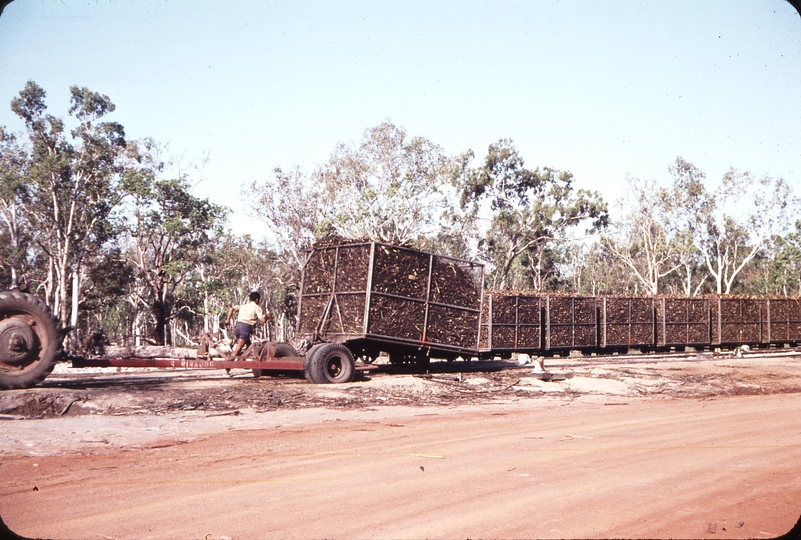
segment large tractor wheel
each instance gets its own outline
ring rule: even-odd
[[[0,292],[0,389],[15,389],[32,387],[44,380],[52,371],[61,354],[61,337],[59,322],[48,307],[35,296],[17,292]]]
[[[343,345],[334,343],[326,343],[313,346],[306,355],[304,366],[304,372],[306,379],[310,382],[319,384],[352,382],[355,374],[355,366],[353,354],[348,348]]]
[[[277,358],[292,357],[296,357],[299,355],[289,343],[271,343],[264,346],[261,350],[258,360],[263,362],[268,361],[270,357]],[[256,369],[252,369],[253,375],[257,378],[263,375],[268,370]]]

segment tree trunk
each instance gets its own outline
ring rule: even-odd
[[[11,278],[10,289],[18,288],[18,274],[17,269],[19,265],[19,258],[18,254],[19,242],[19,224],[17,218],[17,207],[15,203],[8,203],[0,198],[0,203],[3,207],[2,215],[7,227],[10,239],[10,245],[13,254],[11,258],[6,261],[10,269]]]
[[[204,298],[203,302],[204,310],[204,332],[208,333],[210,329],[209,320],[210,319],[209,308],[208,292],[204,290]]]
[[[48,266],[47,279],[45,285],[45,289],[46,303],[53,311],[57,313],[56,303],[54,301],[54,261],[52,256],[48,256]]]
[[[80,264],[78,264],[76,269],[72,273],[72,300],[70,322],[72,329],[70,333],[70,347],[72,350],[76,350],[80,341],[80,337],[78,327],[79,301],[80,287]]]
[[[159,345],[166,345],[166,317],[164,304],[159,298],[153,302],[153,312],[155,320],[155,336],[156,340]]]
[[[69,320],[68,315],[68,291],[67,282],[68,265],[66,255],[62,255],[56,270],[58,275],[57,300],[57,307],[59,318],[62,322]]]

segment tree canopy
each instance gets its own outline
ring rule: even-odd
[[[260,335],[278,340],[289,339],[297,321],[297,293],[306,249],[329,236],[402,244],[448,255],[482,260],[486,265],[486,288],[594,294],[746,294],[801,295],[801,221],[791,222],[799,201],[788,181],[729,169],[718,182],[711,182],[699,167],[679,156],[667,169],[666,179],[628,178],[627,196],[610,210],[598,192],[575,187],[580,183],[570,171],[544,166],[529,167],[510,138],[489,144],[485,155],[478,157],[470,149],[450,154],[435,142],[387,121],[365,130],[360,141],[335,145],[327,161],[308,170],[276,163],[268,176],[243,184],[250,213],[264,223],[269,233],[264,239],[233,233],[226,224],[230,210],[193,194],[194,172],[179,169],[164,146],[149,138],[129,140],[110,97],[77,85],[69,89],[70,104],[64,117],[48,111],[45,90],[30,80],[10,104],[26,128],[19,134],[0,126],[0,277],[3,287],[27,288],[44,299],[71,330],[67,349],[80,350],[82,338],[100,329],[116,340],[129,343],[193,344],[199,332],[218,332],[228,307],[244,301],[251,290],[259,290],[274,320]]]
[[[489,202],[489,227],[480,242],[482,257],[494,267],[491,276],[493,286],[502,289],[509,287],[545,290],[549,280],[559,275],[559,246],[571,240],[569,232],[583,223],[586,227],[584,234],[592,234],[606,227],[608,220],[607,208],[599,193],[573,188],[573,173],[547,168],[526,169],[523,159],[508,138],[490,145],[483,164],[464,175],[460,201],[462,208],[470,208],[474,220],[482,218],[482,202]]]

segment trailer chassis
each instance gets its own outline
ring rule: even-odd
[[[167,368],[182,369],[239,369],[252,370],[257,377],[266,372],[296,372],[300,376],[308,375],[310,362],[314,362],[315,356],[310,354],[300,355],[290,344],[266,341],[255,341],[237,356],[233,355],[222,346],[223,342],[216,341],[208,334],[203,334],[195,358],[187,357],[159,357],[159,352],[163,352],[164,348],[155,348],[152,357],[143,357],[148,348],[134,348],[134,352],[122,355],[115,349],[110,349],[106,355],[91,358],[79,357],[70,358],[73,368],[95,367]],[[353,372],[368,371],[374,367],[353,359],[352,354],[343,360]],[[331,376],[336,377],[343,367],[339,366],[326,366]],[[341,346],[336,351],[341,356],[348,348]],[[132,349],[122,349],[128,352]]]

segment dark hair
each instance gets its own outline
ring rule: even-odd
[[[249,298],[250,301],[254,301],[258,302],[260,299],[260,293],[255,291],[250,293]]]

